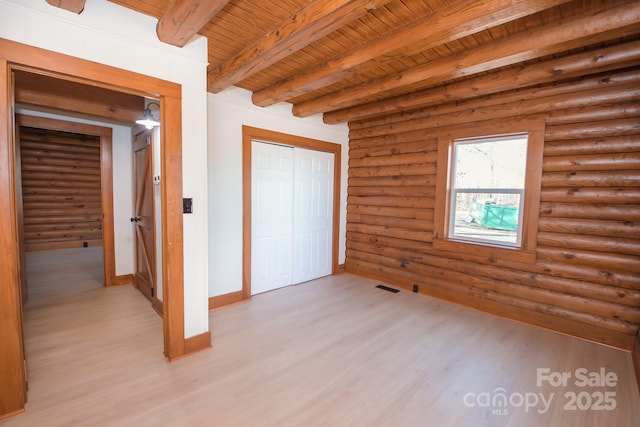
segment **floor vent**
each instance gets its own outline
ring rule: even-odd
[[[396,293],[400,292],[399,291],[398,289],[391,288],[387,286],[383,285],[378,285],[375,287],[389,292]]]

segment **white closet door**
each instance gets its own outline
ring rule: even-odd
[[[293,162],[294,150],[290,147],[252,141],[252,220],[251,271],[252,295],[292,284],[293,240]]]
[[[334,157],[331,153],[295,148],[294,186],[293,233],[293,285],[331,274],[332,233],[333,227],[333,197]]]

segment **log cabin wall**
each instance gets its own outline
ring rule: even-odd
[[[21,126],[19,131],[23,198],[24,238],[26,251],[102,245],[101,170],[100,165],[100,137],[90,136]]]
[[[349,123],[350,135],[346,271],[369,277],[411,290],[417,284],[419,292],[488,312],[624,349],[632,349],[634,336],[640,325],[640,136],[640,63],[597,74],[584,73],[581,77],[492,95]],[[546,121],[536,263],[528,264],[476,256],[438,251],[432,248],[438,128],[493,119],[516,120],[535,114],[544,116]]]

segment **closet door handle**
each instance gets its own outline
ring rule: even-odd
[[[140,217],[134,217],[130,218],[130,221],[133,222],[137,222],[142,220],[142,218]]]

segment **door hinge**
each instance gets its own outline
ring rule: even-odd
[[[154,297],[154,288],[152,287],[151,286],[150,291],[151,297]]]
[[[146,138],[146,145],[150,145],[151,143],[151,139],[149,135],[147,135]]]

